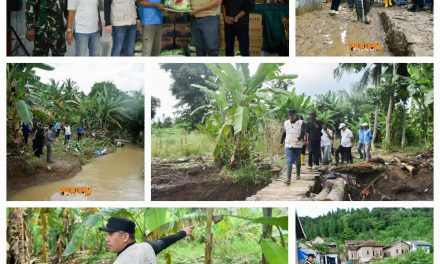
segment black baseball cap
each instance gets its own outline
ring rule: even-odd
[[[316,258],[314,254],[308,254],[308,257]]]
[[[288,111],[288,115],[296,114],[296,110],[294,109],[289,109]]]
[[[100,231],[111,232],[123,231],[128,233],[130,234],[134,234],[135,232],[135,223],[132,221],[122,217],[115,216],[109,218],[107,223],[105,227],[100,227],[99,229]]]

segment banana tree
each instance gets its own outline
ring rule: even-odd
[[[210,117],[215,118],[215,122],[210,122],[215,125],[217,137],[213,155],[216,160],[222,162],[220,158],[224,153],[225,145],[233,146],[228,158],[229,159],[228,166],[232,168],[237,167],[240,162],[247,160],[250,156],[250,140],[252,133],[262,121],[264,110],[266,109],[264,100],[259,96],[258,91],[263,88],[263,85],[269,81],[283,79],[292,79],[296,77],[295,75],[281,75],[280,70],[281,64],[260,64],[255,72],[252,76],[249,70],[248,64],[236,64],[235,67],[231,64],[207,64],[208,69],[216,76],[206,82],[207,86],[203,86],[196,84],[191,85],[201,90],[210,99],[210,108],[211,112]],[[213,91],[208,87],[214,85],[219,88],[218,92]]]
[[[32,123],[33,116],[31,106],[33,103],[27,96],[29,92],[30,88],[41,85],[40,78],[36,75],[35,70],[36,68],[49,71],[53,70],[54,68],[46,64],[24,63],[11,63],[7,65],[7,110],[8,120],[10,120],[10,127],[24,123]]]

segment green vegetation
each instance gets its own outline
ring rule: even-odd
[[[7,65],[7,131],[8,153],[25,157],[24,161],[32,155],[32,148],[17,138],[16,131],[24,122],[34,128],[38,122],[44,127],[57,122],[71,125],[72,136],[69,148],[64,148],[62,144],[64,137],[63,133],[60,133],[59,141],[55,143],[54,155],[60,157],[77,156],[84,164],[94,157],[94,151],[106,149],[110,151],[114,150],[114,139],[119,138],[132,140],[143,147],[144,135],[144,91],[124,92],[111,82],[105,81],[95,83],[88,95],[81,91],[75,81],[70,79],[61,82],[52,80],[47,83],[41,81],[35,70],[39,69],[50,71],[54,69],[52,66],[44,64],[32,64],[12,63]],[[76,129],[80,125],[86,133],[84,138],[78,145],[76,139]],[[32,134],[28,140],[32,143]]]
[[[46,263],[50,260],[59,263],[110,263],[115,259],[115,255],[107,251],[105,241],[105,233],[99,231],[98,227],[104,226],[109,217],[117,215],[133,220],[137,225],[135,235],[137,242],[159,239],[164,236],[174,233],[189,225],[195,226],[193,235],[182,240],[165,250],[158,255],[158,263],[217,263],[224,264],[228,263],[251,264],[262,263],[262,256],[266,257],[263,263],[287,263],[287,254],[288,228],[287,209],[275,209],[245,208],[223,209],[152,208],[148,209],[142,208],[129,209],[107,208],[9,208],[7,212],[8,226],[8,261],[20,259],[21,263],[28,263],[33,260],[37,263]]]
[[[399,240],[423,240],[433,244],[433,209],[429,208],[415,208],[411,209],[399,208],[375,208],[370,211],[368,208],[358,209],[351,209],[347,210],[338,208],[337,210],[316,218],[305,217],[301,217],[301,222],[308,239],[312,239],[317,236],[330,240],[337,241],[339,245],[344,244],[344,240],[372,240],[386,244]]]
[[[153,156],[162,158],[191,157],[204,155],[209,151],[213,158],[221,167],[234,172],[238,170],[237,178],[244,178],[241,172],[249,171],[248,177],[253,177],[255,171],[248,169],[262,161],[262,157],[269,159],[271,164],[275,164],[277,160],[274,156],[283,155],[283,149],[279,147],[282,131],[282,123],[287,117],[287,110],[293,108],[307,121],[311,111],[317,112],[319,121],[329,124],[333,131],[338,131],[338,124],[344,121],[353,132],[356,139],[360,124],[366,122],[374,131],[373,155],[380,151],[412,153],[433,149],[433,64],[339,64],[334,71],[334,78],[338,79],[350,72],[362,73],[362,77],[351,89],[341,90],[333,90],[311,97],[296,91],[294,81],[298,76],[293,73],[282,72],[282,64],[260,64],[252,74],[248,64],[162,64],[161,68],[168,72],[172,78],[171,91],[178,101],[175,112],[176,118],[156,116],[156,108],[161,104],[158,98],[152,98],[152,117],[156,119],[152,129],[152,142]],[[335,140],[335,148],[339,140]]]
[[[182,128],[173,127],[171,128],[154,128],[152,131],[152,154],[154,157],[165,158],[178,158],[183,156],[188,157],[197,157],[209,155],[212,151],[214,145],[212,140],[209,136],[196,131],[189,132]]]
[[[434,263],[433,260],[434,255],[425,253],[423,250],[418,250],[415,252],[411,252],[407,254],[404,258],[389,258],[377,261],[372,262],[370,263],[377,264],[414,264],[421,263],[419,264],[426,263]]]

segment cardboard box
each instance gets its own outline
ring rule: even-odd
[[[170,24],[162,24],[162,37],[168,37],[172,38],[174,34],[174,25]]]
[[[173,49],[173,44],[174,44],[172,36],[171,38],[169,37],[162,37],[162,49]]]

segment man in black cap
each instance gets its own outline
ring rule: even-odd
[[[286,184],[290,184],[292,171],[292,165],[295,164],[296,166],[296,179],[300,181],[300,174],[301,164],[300,160],[302,148],[303,148],[305,131],[306,131],[306,127],[302,119],[301,121],[293,108],[288,111],[289,119],[284,122],[282,138],[280,144],[281,148],[284,144],[285,149],[285,153],[287,160],[287,178],[285,182]]]
[[[106,226],[98,229],[107,232],[106,242],[108,250],[119,255],[113,264],[156,264],[156,255],[169,246],[181,239],[192,233],[194,227],[192,226],[186,227],[177,233],[163,238],[159,240],[149,241],[141,243],[136,243],[134,235],[135,231],[135,224],[133,221],[118,216],[109,218]]]
[[[312,264],[314,262],[315,256],[314,254],[308,254],[308,258],[307,259],[304,263],[305,264]]]

